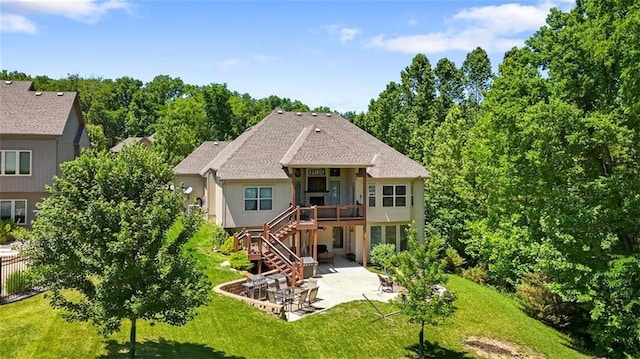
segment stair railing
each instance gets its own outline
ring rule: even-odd
[[[290,206],[289,208],[280,214],[270,221],[266,223],[271,232],[277,232],[282,228],[289,223],[294,222],[297,218],[296,212],[299,207]]]
[[[277,255],[292,271],[291,280],[292,285],[295,285],[300,278],[302,273],[301,269],[302,265],[302,261],[290,249],[285,246],[272,234],[269,235],[269,240],[265,240],[262,236],[263,242],[262,240],[263,245],[267,247],[271,251]]]

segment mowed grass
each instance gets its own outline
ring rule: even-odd
[[[410,323],[401,315],[394,316],[389,320],[378,320],[374,310],[366,302],[358,301],[345,304],[295,322],[288,323],[235,300],[212,293],[210,302],[199,309],[195,319],[182,327],[174,327],[160,323],[153,325],[143,322],[138,325],[138,356],[165,358],[399,358],[416,356],[419,326]],[[433,358],[474,358],[464,345],[464,339],[469,336],[482,336],[510,342],[549,358],[589,358],[570,347],[571,343],[567,337],[526,316],[514,300],[495,291],[456,276],[451,276],[448,286],[458,295],[456,315],[437,327],[428,327],[425,334],[429,349]],[[124,321],[121,331],[107,338],[99,336],[92,324],[80,322],[69,323],[64,320],[60,311],[51,309],[43,294],[19,302],[0,306],[0,358],[111,358],[126,357],[128,348],[128,322]],[[190,248],[204,266],[214,285],[239,277],[236,272],[218,267],[223,256],[208,252],[206,236],[201,233],[190,244]],[[383,312],[394,310],[389,304],[378,303]]]

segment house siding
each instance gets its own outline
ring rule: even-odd
[[[0,188],[1,190],[0,197],[2,197],[8,192],[35,192],[39,193],[45,191],[45,185],[52,185],[52,179],[58,170],[58,162],[56,161],[57,147],[57,143],[55,139],[52,138],[48,139],[3,139],[0,143],[0,149],[5,150],[31,150],[31,175],[27,176],[16,176],[8,175],[0,176]]]
[[[253,181],[233,182],[225,181],[222,185],[222,194],[219,198],[224,197],[224,203],[220,203],[222,211],[217,213],[224,211],[224,215],[222,219],[216,219],[223,227],[228,228],[256,227],[268,222],[288,208],[291,201],[291,181]],[[273,196],[272,209],[263,211],[244,211],[244,187],[273,187]]]
[[[201,198],[204,202],[204,197],[206,185],[206,179],[198,175],[178,175],[175,180],[175,185],[177,189],[180,186],[184,186],[184,188],[192,187],[192,191],[189,195],[185,195],[187,204],[193,204],[197,202],[197,198]]]

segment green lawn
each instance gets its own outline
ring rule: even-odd
[[[402,316],[395,316],[390,320],[377,320],[373,310],[366,302],[361,301],[344,304],[325,312],[291,323],[278,319],[238,301],[211,293],[211,303],[199,309],[197,318],[183,327],[173,327],[163,324],[150,325],[144,322],[138,325],[138,357],[185,358],[398,358],[415,356],[418,326],[407,322]],[[438,328],[428,327],[426,337],[436,358],[474,358],[473,354],[467,353],[463,341],[466,336],[484,336],[512,342],[550,358],[589,358],[570,348],[571,344],[566,337],[523,314],[515,301],[492,290],[456,276],[452,276],[448,286],[458,295],[456,315]],[[43,294],[12,304],[0,306],[0,358],[60,358],[125,357],[127,352],[128,325],[124,324],[121,332],[105,339],[96,334],[95,329],[88,323],[68,323],[62,318],[61,313],[50,308]],[[217,284],[238,277],[233,271],[218,268],[223,258],[217,254],[205,253],[206,243],[201,237],[192,243],[192,248],[204,265],[212,281]],[[382,308],[390,311],[392,307],[381,303]]]

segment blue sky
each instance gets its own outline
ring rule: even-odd
[[[376,1],[214,1],[56,0],[48,1],[18,0],[0,0],[0,64],[2,69],[58,78],[71,74],[109,78],[128,76],[147,82],[157,75],[166,74],[192,84],[227,83],[230,89],[258,98],[274,95],[300,100],[312,107],[327,106],[340,111],[365,111],[371,98],[376,98],[390,81],[399,81],[400,73],[417,53],[425,53],[434,67],[439,59],[446,57],[460,65],[468,52],[481,45],[489,54],[495,69],[507,49],[518,46],[543,24],[549,9],[554,6],[565,10],[574,5],[568,0],[521,1]]]

